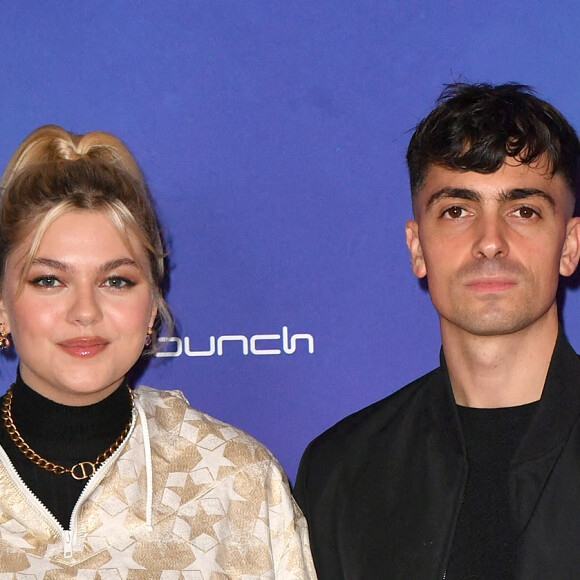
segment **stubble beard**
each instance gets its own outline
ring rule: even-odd
[[[540,291],[533,282],[532,275],[522,265],[504,259],[472,262],[460,269],[452,281],[449,291],[450,306],[438,308],[436,296],[432,301],[439,314],[442,325],[450,325],[476,336],[492,336],[513,334],[530,326],[547,314],[555,306],[557,283],[554,288],[552,299],[542,303],[536,294]],[[467,289],[467,282],[480,276],[493,276],[505,276],[518,282],[513,288],[500,292],[478,293]]]

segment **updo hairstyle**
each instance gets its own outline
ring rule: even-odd
[[[150,267],[146,274],[158,311],[153,330],[155,339],[163,325],[171,329],[172,319],[167,304],[163,298],[162,285],[165,274],[164,262],[165,252],[158,222],[149,190],[137,163],[125,145],[110,133],[96,131],[81,135],[75,135],[55,125],[45,125],[29,134],[13,155],[0,179],[0,282],[3,283],[8,256],[32,234],[32,243],[26,255],[18,292],[22,290],[25,279],[46,230],[55,219],[70,211],[79,210],[99,211],[106,215],[130,250],[129,234],[133,235],[146,251]]]

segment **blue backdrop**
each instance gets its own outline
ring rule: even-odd
[[[102,128],[125,140],[144,169],[167,231],[172,265],[169,299],[178,322],[174,340],[166,345],[172,356],[153,359],[141,381],[162,388],[182,388],[194,406],[245,429],[270,447],[293,479],[301,453],[310,439],[345,415],[384,396],[436,365],[440,345],[437,319],[427,296],[411,273],[402,229],[411,212],[404,154],[413,126],[430,110],[444,83],[456,80],[499,82],[513,80],[531,84],[580,128],[578,6],[575,0],[555,3],[451,0],[221,1],[0,1],[0,162],[3,167],[20,141],[38,125],[54,122],[78,133]],[[579,291],[568,291],[563,318],[571,343],[580,349]],[[0,361],[0,380],[6,388],[14,375],[14,362]]]

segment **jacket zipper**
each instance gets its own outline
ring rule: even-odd
[[[39,510],[52,526],[54,531],[60,536],[63,542],[63,556],[68,559],[72,558],[73,554],[73,546],[76,539],[76,529],[78,514],[80,507],[84,501],[84,497],[90,494],[101,481],[106,473],[108,467],[114,460],[124,447],[134,429],[135,423],[135,410],[133,415],[131,428],[123,442],[115,452],[102,464],[97,469],[94,474],[87,482],[73,508],[69,525],[69,530],[65,530],[61,524],[44,504],[32,491],[27,485],[14,467],[4,449],[0,445],[0,456],[5,466],[12,475],[14,480],[23,496],[27,499],[27,495],[36,503]]]
[[[68,559],[72,557],[73,553],[73,549],[72,532],[68,530],[64,530],[62,535],[64,548],[63,549],[63,556]]]
[[[27,485],[14,467],[8,456],[2,447],[0,445],[0,454],[3,462],[6,468],[11,474],[20,492],[27,500],[31,498],[38,508],[49,521],[54,531],[58,533],[58,535],[62,536],[65,530],[62,526],[44,504],[32,491]]]
[[[464,481],[460,498],[459,506],[456,517],[452,532],[451,538],[451,542],[447,551],[444,572],[443,570],[442,580],[446,580],[447,576],[449,563],[455,537],[457,530],[459,518],[464,504],[466,492],[466,488],[467,482],[469,478],[470,472],[470,465],[469,460],[470,459],[466,458],[466,476]]]
[[[86,497],[88,497],[100,483],[106,474],[110,465],[114,462],[116,458],[120,453],[126,442],[133,430],[134,426],[134,417],[133,424],[123,443],[119,447],[104,463],[99,466],[92,477],[88,480],[74,506],[69,523],[69,530],[64,530],[62,535],[64,547],[64,558],[72,558],[73,544],[76,539],[76,531],[79,509],[84,502]]]

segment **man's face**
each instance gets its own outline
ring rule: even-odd
[[[572,218],[574,199],[563,178],[548,172],[545,160],[532,166],[520,165],[509,157],[499,171],[492,174],[456,171],[438,166],[431,166],[422,188],[414,201],[415,220],[407,222],[406,235],[414,274],[420,278],[427,276],[431,299],[440,316],[442,331],[454,329],[485,336],[513,333],[533,325],[547,316],[556,316],[555,298],[560,274],[568,276],[574,272],[579,258],[580,218]]]

